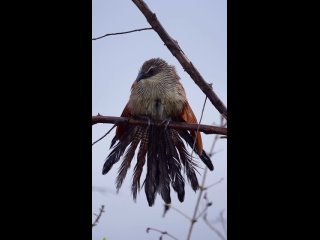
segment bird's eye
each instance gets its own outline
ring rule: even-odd
[[[149,76],[153,75],[154,73],[154,68],[150,68],[147,73]]]

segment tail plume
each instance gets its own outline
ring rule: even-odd
[[[170,189],[170,185],[177,194],[179,201],[183,202],[185,194],[184,188],[185,184],[184,178],[182,174],[182,168],[192,188],[195,192],[199,187],[199,185],[196,173],[197,164],[191,157],[184,144],[183,139],[189,146],[193,147],[194,140],[192,135],[187,130],[177,130],[160,126],[152,125],[148,127],[132,125],[127,130],[119,139],[115,137],[112,141],[111,147],[112,149],[104,164],[102,174],[108,173],[114,164],[118,162],[123,155],[122,161],[118,171],[118,175],[116,181],[116,187],[118,191],[121,187],[136,151],[138,148],[137,161],[134,168],[131,190],[134,200],[136,200],[137,194],[144,185],[146,195],[149,206],[153,206],[157,193],[161,196],[165,203],[171,204]],[[211,161],[204,150],[200,158],[210,170],[214,169]],[[147,161],[147,170],[146,177],[141,187],[140,180],[143,168]],[[198,153],[195,147],[194,152]]]

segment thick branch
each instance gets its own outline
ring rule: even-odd
[[[209,98],[212,103],[221,114],[227,119],[227,109],[223,103],[216,94],[212,91],[212,86],[205,81],[199,72],[192,63],[187,57],[182,50],[178,44],[167,32],[158,20],[155,13],[152,12],[147,5],[143,0],[132,0],[139,9],[144,15],[149,23],[152,27],[158,34],[167,47],[171,52],[177,59],[185,70],[204,93]]]
[[[199,124],[201,125],[195,124],[189,124],[181,122],[170,122],[168,125],[169,128],[179,129],[194,130],[196,131],[199,126],[199,131],[203,132],[206,134],[216,134],[227,135],[227,128],[214,126]],[[114,124],[125,123],[137,125],[143,125],[147,126],[149,124],[148,121],[144,120],[130,118],[105,116],[97,115],[99,116],[92,116],[92,125],[99,123],[110,123]],[[150,122],[150,125],[161,125],[161,122]]]

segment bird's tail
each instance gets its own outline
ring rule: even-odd
[[[179,130],[152,125],[147,127],[135,125],[129,127],[125,133],[119,138],[115,137],[112,141],[111,145],[112,149],[104,164],[102,173],[105,174],[110,170],[113,165],[119,161],[121,156],[124,155],[119,169],[115,187],[119,190],[125,178],[128,169],[129,169],[136,150],[138,147],[137,160],[134,170],[131,190],[135,201],[138,192],[141,188],[140,181],[141,175],[146,161],[147,163],[147,170],[146,177],[143,183],[149,207],[154,204],[156,193],[160,194],[162,198],[167,204],[171,203],[170,190],[170,184],[177,194],[179,201],[183,202],[185,193],[184,188],[185,183],[182,173],[183,169],[192,188],[195,192],[199,187],[198,180],[196,176],[196,170],[197,164],[191,157],[184,144],[183,140],[192,148],[194,144],[194,137],[186,130]],[[211,161],[204,150],[200,157],[209,169],[213,171],[213,166]],[[196,146],[193,151],[198,154]]]

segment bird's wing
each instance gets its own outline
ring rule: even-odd
[[[184,122],[185,121],[187,123],[198,123],[196,118],[190,106],[187,101],[186,101],[183,106],[183,108],[180,116]],[[196,146],[200,157],[202,154],[203,147],[202,143],[202,139],[199,131],[196,135],[196,131],[190,131],[191,134],[196,141]]]
[[[116,138],[119,139],[122,135],[122,134],[126,132],[128,126],[125,124],[119,124],[116,129]],[[132,115],[127,102],[127,104],[124,109],[121,115],[121,117],[131,117]]]

